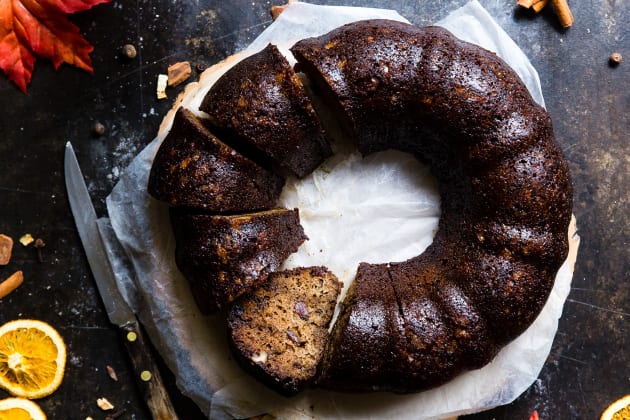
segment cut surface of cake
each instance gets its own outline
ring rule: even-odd
[[[323,267],[301,267],[290,270],[273,273],[261,287],[237,300],[229,311],[228,320],[229,342],[240,363],[262,381],[282,393],[288,395],[297,393],[313,380],[328,339],[328,327],[333,315],[337,298],[342,286],[334,274]]]
[[[175,259],[179,269],[188,281],[198,306],[203,313],[212,313],[224,308],[237,297],[264,283],[269,275],[279,267],[290,254],[296,251],[303,241],[307,239],[299,220],[298,209],[275,209],[239,215],[214,215],[194,213],[186,209],[172,208],[171,213],[171,220],[176,242]]]

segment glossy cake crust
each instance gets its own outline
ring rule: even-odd
[[[181,107],[177,110],[171,129],[157,151],[151,169],[148,184],[148,192],[155,198],[175,206],[219,212],[249,211],[274,207],[285,183],[283,178],[261,167],[214,136],[196,115],[188,109]]]
[[[321,164],[332,152],[312,105],[294,71],[285,58],[278,50],[276,46],[270,44],[265,49],[243,60],[226,72],[212,87],[203,99],[200,109],[208,114],[214,125],[228,138],[243,151],[247,151],[248,156],[258,159],[272,167],[278,167],[297,177],[303,177],[309,174]]]
[[[429,164],[438,184],[441,200],[441,215],[434,241],[422,254],[408,260],[383,264],[361,263],[327,341],[318,334],[295,341],[294,332],[280,336],[260,334],[252,315],[267,313],[262,330],[280,325],[296,314],[286,302],[306,284],[295,289],[270,289],[266,279],[305,238],[296,214],[285,209],[280,225],[269,222],[279,217],[275,210],[252,215],[191,215],[185,198],[199,196],[195,185],[207,185],[198,171],[187,171],[188,165],[173,166],[181,183],[173,197],[155,193],[169,189],[168,183],[157,178],[150,188],[155,196],[179,207],[173,211],[178,266],[187,277],[202,309],[224,308],[239,295],[238,302],[228,312],[232,348],[237,359],[263,381],[284,393],[295,393],[311,383],[323,388],[351,392],[386,391],[401,393],[415,392],[441,385],[463,372],[486,365],[502,347],[522,333],[541,312],[568,251],[568,230],[572,207],[572,189],[567,162],[555,140],[549,114],[533,100],[516,73],[492,52],[458,39],[443,28],[417,26],[386,20],[367,20],[345,25],[319,37],[301,40],[290,49],[297,60],[296,70],[307,76],[311,92],[337,120],[341,129],[364,155],[388,149],[402,150]],[[201,105],[230,146],[196,151],[188,137],[198,136],[201,126],[184,119],[189,128],[174,125],[164,153],[155,158],[154,170],[172,167],[171,156],[188,158],[197,152],[216,160],[216,170],[209,170],[210,180],[220,187],[219,169],[231,164],[224,197],[235,197],[234,205],[248,208],[251,199],[270,209],[277,196],[269,173],[255,182],[251,162],[241,166],[246,156],[266,155],[263,159],[302,177],[315,169],[330,152],[321,141],[321,131],[302,89],[298,95],[272,95],[300,84],[273,46],[261,52],[234,65],[208,94]],[[260,348],[280,354],[290,340],[318,350],[305,353],[308,366],[278,358],[261,360]],[[306,110],[309,134],[299,135],[309,145],[305,147],[289,135],[307,126],[290,126]],[[315,300],[312,307],[331,308],[329,297]],[[269,199],[259,201],[252,186],[263,187]],[[267,307],[272,291],[279,306]],[[309,277],[302,272],[293,273],[303,281]],[[251,278],[253,263],[260,275]],[[274,258],[262,263],[270,251]],[[213,198],[218,206],[223,195]]]
[[[175,236],[176,244],[175,257],[177,265],[188,281],[198,306],[203,313],[211,313],[227,308],[229,304],[241,295],[255,289],[264,283],[270,274],[274,272],[290,254],[296,251],[303,241],[307,239],[299,220],[298,209],[274,209],[238,215],[221,215],[201,214],[175,207],[171,211],[171,222]]]
[[[364,155],[391,148],[408,152],[428,163],[439,184],[442,212],[435,240],[423,254],[404,262],[360,267],[355,285],[346,298],[317,380],[321,387],[351,391],[374,391],[414,392],[442,384],[463,371],[484,366],[506,344],[524,331],[541,311],[568,250],[567,228],[570,220],[572,199],[568,165],[555,141],[548,112],[535,103],[517,75],[497,55],[453,37],[447,30],[436,27],[422,28],[398,22],[375,20],[346,25],[318,38],[301,40],[291,50],[298,60],[298,68],[306,73],[321,96],[345,112],[344,126]],[[364,332],[370,322],[388,344],[387,359],[376,354],[372,336]],[[390,292],[379,301],[365,294],[376,279]],[[401,317],[392,323],[392,314]]]

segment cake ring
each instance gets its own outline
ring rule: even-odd
[[[555,140],[549,114],[535,102],[515,72],[493,53],[458,39],[440,27],[420,27],[388,20],[367,20],[342,26],[320,37],[301,40],[291,48],[299,77],[272,45],[236,64],[211,88],[200,107],[202,119],[190,112],[178,119],[157,154],[151,172],[148,192],[193,218],[232,220],[232,233],[215,235],[211,229],[196,230],[187,222],[187,235],[176,234],[179,247],[204,249],[202,254],[187,252],[177,262],[186,274],[198,303],[212,311],[226,311],[230,344],[240,362],[260,379],[283,394],[293,394],[308,386],[350,392],[385,391],[409,394],[441,385],[464,371],[482,367],[532,323],[544,305],[568,251],[567,231],[572,211],[572,187],[567,163]],[[244,213],[249,224],[275,207],[279,192],[277,176],[306,176],[332,153],[325,139],[336,133],[351,140],[363,155],[390,149],[406,152],[428,164],[438,183],[441,200],[440,225],[431,245],[422,254],[406,261],[381,264],[361,263],[330,333],[326,334],[340,286],[323,266],[276,273],[280,260],[307,238],[294,221],[274,231],[273,236],[295,235],[283,245],[241,227]],[[236,267],[243,261],[225,256],[247,243],[262,254],[277,253],[272,266],[263,262],[233,276],[225,265]],[[213,208],[237,185],[248,184],[248,199]],[[222,184],[218,168],[230,168],[237,180]],[[237,165],[257,171],[255,177],[239,178]],[[183,133],[178,124],[194,124],[208,127]],[[195,184],[195,202],[186,199]],[[213,293],[228,286],[231,293]]]

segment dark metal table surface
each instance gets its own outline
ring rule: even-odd
[[[104,200],[131,159],[155,136],[160,122],[181,87],[170,89],[168,100],[155,99],[156,79],[172,63],[183,60],[206,67],[247,46],[271,22],[269,8],[280,1],[238,0],[114,1],[71,16],[93,46],[94,76],[65,65],[55,72],[49,62],[39,59],[27,94],[22,93],[4,77],[0,78],[0,230],[15,240],[27,232],[46,241],[40,260],[35,249],[16,244],[10,264],[0,268],[0,279],[17,270],[24,270],[25,284],[0,302],[0,324],[16,318],[38,318],[53,324],[67,341],[68,361],[65,379],[57,393],[38,401],[51,419],[104,418],[106,414],[96,406],[97,398],[105,397],[123,412],[120,419],[149,418],[134,386],[127,357],[116,330],[108,322],[94,284],[69,210],[63,179],[63,152],[66,141],[72,140],[99,215],[105,215]],[[540,75],[547,106],[553,118],[555,132],[571,166],[575,191],[574,208],[582,241],[571,289],[551,352],[537,382],[512,404],[469,417],[477,419],[526,419],[536,409],[542,419],[594,419],[613,400],[630,392],[630,207],[630,76],[630,1],[571,2],[575,22],[572,28],[562,31],[550,7],[537,16],[517,9],[513,1],[480,1],[532,60]],[[462,4],[465,0],[423,2],[402,0],[390,1],[315,1],[315,3],[389,7],[397,10],[415,24],[431,24]],[[164,371],[182,419],[203,418],[191,401],[175,392],[173,376]],[[129,42],[139,49],[136,59],[123,59],[119,48]],[[608,56],[615,50],[626,56],[626,61],[616,67],[608,65]],[[96,121],[104,124],[105,134],[96,137],[91,130]],[[109,364],[117,373],[119,381],[110,380],[105,369]]]

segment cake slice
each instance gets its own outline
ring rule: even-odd
[[[292,395],[300,391],[313,380],[328,340],[328,328],[334,312],[336,301],[342,285],[334,275],[324,267],[309,267],[274,273],[262,287],[236,301],[230,310],[228,316],[229,341],[237,360],[263,382],[284,395]]]
[[[214,215],[194,213],[182,208],[171,208],[171,220],[176,242],[175,258],[177,266],[189,283],[196,302],[202,313],[213,313],[221,309],[241,295],[257,287],[267,280],[268,276],[279,267],[290,254],[296,251],[303,241],[307,239],[299,220],[298,209],[276,209],[240,215]]]
[[[321,164],[332,152],[312,105],[294,71],[285,58],[274,45],[270,44],[260,52],[246,58],[227,71],[212,87],[203,100],[200,109],[208,114],[212,123],[220,130],[222,137],[231,139],[231,144],[246,155],[260,159],[271,166],[280,168],[300,178],[309,174]]]
[[[397,297],[391,283],[388,264],[376,264],[360,263],[354,281],[350,287],[341,306],[341,310],[332,331],[330,342],[325,351],[316,382],[317,387],[342,391],[357,391],[368,392],[379,388],[389,391],[399,391],[401,387],[398,368],[394,361],[405,347],[404,322],[398,308]]]
[[[283,178],[261,167],[215,137],[191,111],[182,107],[177,110],[171,129],[159,148],[153,162],[148,183],[148,192],[157,199],[175,206],[182,206],[218,212],[259,210],[271,208],[275,206],[284,184]]]

